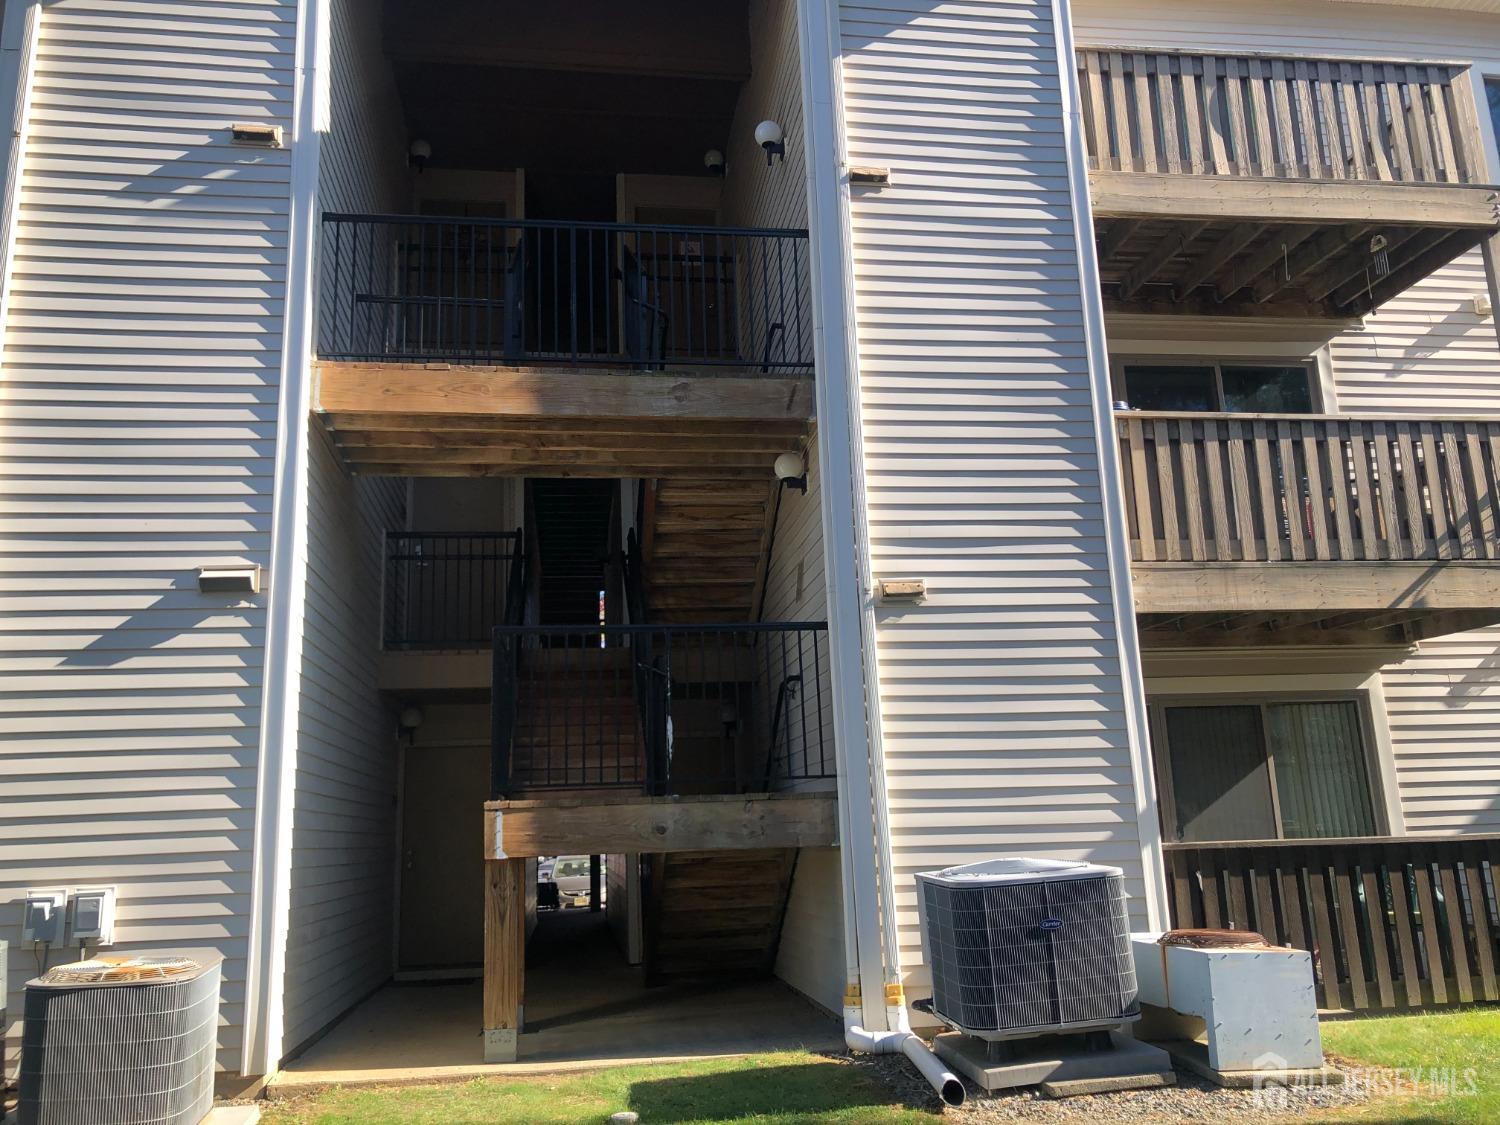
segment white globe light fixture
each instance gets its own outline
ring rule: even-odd
[[[416,168],[419,174],[423,171],[432,154],[432,145],[424,139],[418,138],[411,142],[408,152],[408,161],[410,165]]]
[[[719,149],[710,149],[705,152],[703,159],[704,165],[712,175],[721,177],[725,175],[725,161],[724,154]]]
[[[773,465],[775,474],[783,486],[793,488],[805,494],[807,490],[807,477],[804,459],[800,453],[788,452],[778,456]]]
[[[769,119],[761,121],[756,127],[754,133],[755,141],[766,151],[768,167],[773,163],[775,157],[780,157],[784,162],[785,152],[784,133],[780,123]]]

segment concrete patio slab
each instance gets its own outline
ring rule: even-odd
[[[540,1074],[791,1049],[838,1050],[844,1047],[840,1024],[777,980],[678,984],[644,988],[639,969],[627,966],[610,941],[602,915],[565,911],[544,915],[532,942],[526,982],[525,1022],[517,1063],[484,1064],[481,1024],[481,985],[476,981],[389,984],[373,995],[273,1077],[266,1087],[267,1097],[285,1097],[333,1085],[423,1083],[485,1076]]]

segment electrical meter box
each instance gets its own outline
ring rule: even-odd
[[[27,892],[23,909],[22,929],[21,938],[23,943],[43,943],[59,947],[63,944],[65,915],[67,899],[66,890],[33,890]]]
[[[115,904],[115,892],[112,887],[75,890],[72,899],[71,943],[76,944],[87,942],[97,945],[109,945],[113,943]]]

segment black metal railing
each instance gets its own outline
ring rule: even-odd
[[[656,795],[771,791],[804,781],[833,777],[830,696],[824,682],[828,648],[824,622],[787,623],[674,626],[650,625],[501,627],[494,631],[494,659],[492,793],[497,798],[540,790],[616,788]]]
[[[324,213],[321,255],[321,316],[319,354],[323,359],[533,365],[626,365],[647,370],[673,366],[725,366],[770,373],[810,372],[813,364],[806,230],[798,230]]]
[[[386,649],[483,648],[489,645],[493,628],[518,622],[523,602],[524,560],[521,531],[493,533],[386,532],[383,642]]]

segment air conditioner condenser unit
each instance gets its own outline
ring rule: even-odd
[[[932,1013],[948,1025],[975,1038],[994,1041],[1038,1035],[1115,1029],[1140,1017],[1123,871],[1089,863],[1023,858],[1003,858],[916,875],[923,950],[933,981]]]

